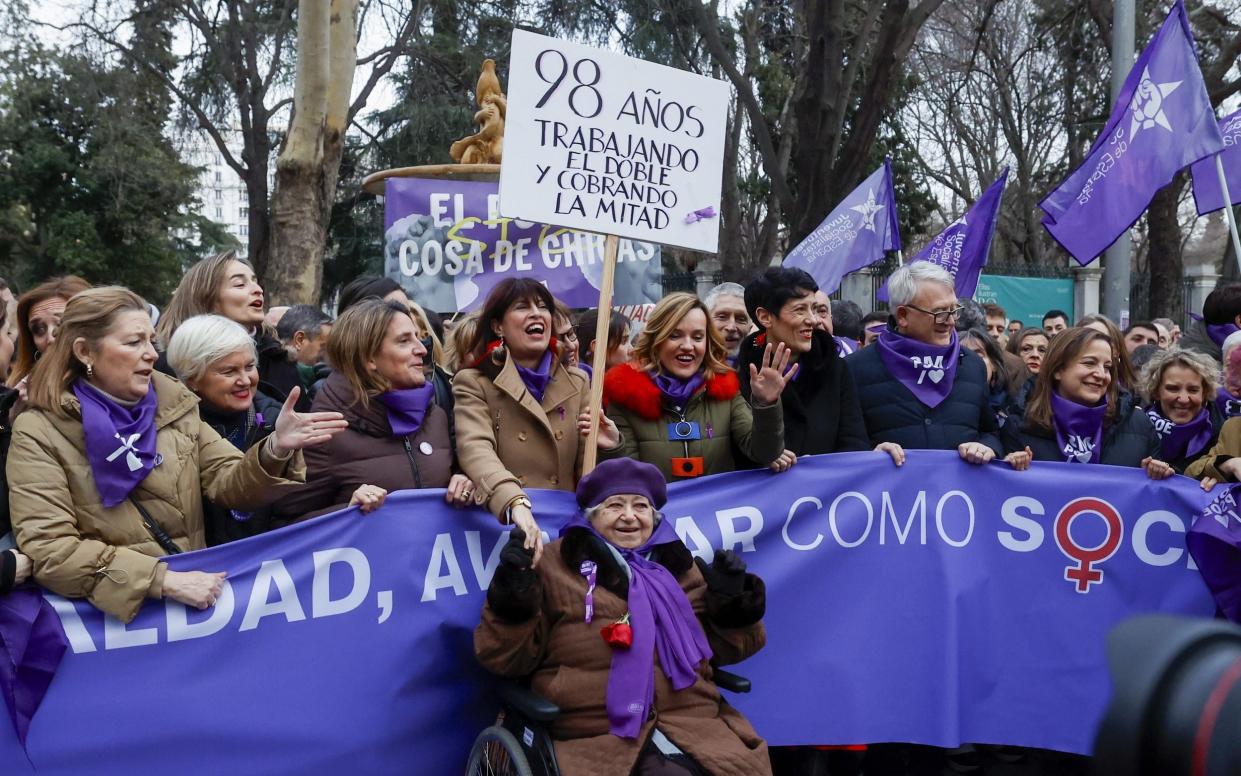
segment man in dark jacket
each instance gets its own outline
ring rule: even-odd
[[[737,370],[743,397],[751,399],[749,364],[760,367],[765,346],[783,343],[800,366],[796,378],[788,383],[781,397],[784,419],[785,447],[796,456],[871,449],[848,366],[838,354],[833,336],[818,327],[814,307],[817,284],[804,270],[773,266],[755,278],[745,289],[746,310],[759,329],[745,338],[740,345]]]
[[[987,463],[1002,452],[995,417],[988,404],[989,392],[985,365],[977,355],[959,345],[953,325],[959,312],[952,276],[936,264],[916,261],[897,270],[887,281],[893,315],[874,347],[865,348],[846,359],[856,385],[866,428],[872,442],[894,442],[907,449],[955,449],[969,463]]]
[[[1222,346],[1224,341],[1231,333],[1241,330],[1241,283],[1229,283],[1214,290],[1207,297],[1203,305],[1201,318],[1195,318],[1179,343],[1180,347],[1202,353],[1218,361],[1222,361]]]

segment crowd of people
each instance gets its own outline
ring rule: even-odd
[[[791,767],[719,696],[701,656],[738,661],[764,646],[765,589],[731,550],[696,564],[659,513],[669,483],[742,469],[789,470],[804,455],[876,450],[890,466],[902,466],[906,450],[953,450],[970,466],[1000,461],[1020,471],[1038,460],[1136,467],[1156,481],[1183,472],[1209,488],[1241,477],[1241,284],[1218,288],[1186,333],[1166,318],[1119,328],[1107,318],[1048,311],[1038,328],[1010,320],[1000,306],[956,299],[953,277],[929,262],[904,265],[888,280],[889,310],[864,313],[855,303],[831,301],[802,270],[771,266],[746,284],[724,283],[705,295],[669,293],[640,325],[613,313],[604,343],[596,339],[597,310],[574,313],[534,279],[500,281],[476,312],[447,319],[418,306],[388,277],[360,277],[341,290],[335,316],[308,305],[270,309],[251,265],[227,252],[188,270],[163,314],[124,287],[93,287],[76,276],[50,279],[8,303],[0,346],[6,497],[0,500],[0,594],[30,579],[63,596],[83,599],[128,623],[147,599],[169,598],[205,610],[222,594],[223,570],[170,571],[163,557],[237,540],[349,505],[373,512],[392,491],[433,487],[455,508],[482,507],[513,528],[489,590],[474,644],[481,663],[498,674],[527,676],[566,712],[553,729],[564,772],[755,774]],[[532,488],[576,491],[582,513],[548,546],[527,491]],[[627,624],[633,616],[634,658],[621,660],[598,636],[599,620]],[[590,363],[600,348],[606,353],[603,411],[590,411]],[[637,717],[620,701],[622,679],[646,686]],[[583,458],[593,429],[601,465],[583,477]],[[593,591],[595,624],[583,614]],[[565,669],[577,672],[573,683],[556,680]]]

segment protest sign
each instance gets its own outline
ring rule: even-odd
[[[717,251],[724,138],[730,90],[722,81],[521,30],[513,31],[500,189],[500,210],[502,215],[710,252]]]
[[[385,183],[385,274],[400,283],[412,300],[436,312],[470,311],[481,306],[489,290],[506,277],[532,277],[543,280],[555,297],[571,307],[594,307],[602,281],[605,238],[601,235],[500,217],[498,186],[495,182],[421,178],[389,178]],[[656,244],[623,240],[619,241],[614,294],[618,304],[656,303],[662,294],[661,248]]]
[[[1213,497],[1184,477],[1153,483],[1140,469],[1035,462],[1028,472],[964,464],[955,452],[911,451],[900,469],[882,452],[805,457],[789,473],[739,472],[671,484],[665,514],[694,554],[710,561],[714,549],[731,548],[767,583],[767,647],[735,670],[753,680],[753,694],[729,698],[772,745],[908,741],[947,747],[969,741],[1087,752],[1109,693],[1104,637],[1117,622],[1141,611],[1211,616],[1215,606],[1185,547],[1186,531]],[[171,601],[149,601],[130,625],[105,617],[84,601],[53,599],[71,646],[29,730],[29,759],[40,774],[225,773],[460,773],[473,738],[498,711],[490,677],[473,660],[472,633],[507,536],[490,514],[445,506],[442,489],[393,493],[384,507],[367,517],[350,510],[223,546],[166,559],[172,570],[228,570],[227,585],[215,609],[197,613]],[[531,491],[537,516],[552,538],[576,507],[571,492]],[[32,773],[11,726],[0,716],[0,771],[10,776]]]

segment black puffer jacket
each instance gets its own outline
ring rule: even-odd
[[[301,386],[301,379],[297,368],[297,364],[280,341],[262,328],[255,339],[261,390],[282,404],[293,388]],[[312,400],[312,393],[303,389],[295,408],[299,412],[309,412]]]
[[[870,443],[894,442],[908,449],[932,449],[955,450],[965,442],[982,442],[999,454],[1001,448],[995,416],[989,405],[990,393],[985,365],[979,357],[967,348],[961,347],[953,386],[948,396],[935,408],[930,408],[918,400],[886,367],[881,359],[877,346],[869,346],[845,359],[853,377]]]
[[[1145,411],[1135,403],[1131,395],[1121,393],[1116,422],[1105,428],[1099,463],[1118,466],[1139,467],[1143,459],[1149,456],[1158,458],[1160,445],[1159,438]],[[1055,431],[1031,426],[1018,416],[1008,418],[1001,433],[1005,454],[1022,450],[1029,445],[1035,460],[1064,462],[1065,458],[1057,441]]]
[[[272,432],[282,404],[259,392],[251,409],[242,413],[219,412],[205,403],[199,403],[199,416],[218,433],[243,452],[264,440]],[[205,537],[207,546],[215,546],[266,532],[272,528],[270,505],[249,513],[238,512],[215,504],[204,498],[203,505]]]
[[[850,371],[845,359],[839,356],[833,338],[824,332],[815,330],[811,351],[799,359],[800,367],[795,379],[786,386],[781,396],[784,421],[784,447],[800,456],[827,453],[867,450],[871,448]],[[757,344],[758,332],[747,337],[740,346],[737,370],[743,396],[748,402],[751,398],[749,365],[759,366],[766,346]]]

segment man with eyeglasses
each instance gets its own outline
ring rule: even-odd
[[[954,326],[960,311],[951,274],[931,262],[915,262],[899,268],[888,280],[888,293],[893,314],[874,346],[862,349],[847,359],[862,407],[865,424],[872,443],[893,442],[907,449],[956,449],[963,460],[980,465],[990,461],[1002,451],[994,413],[990,410],[986,366],[976,354],[960,346]]]

